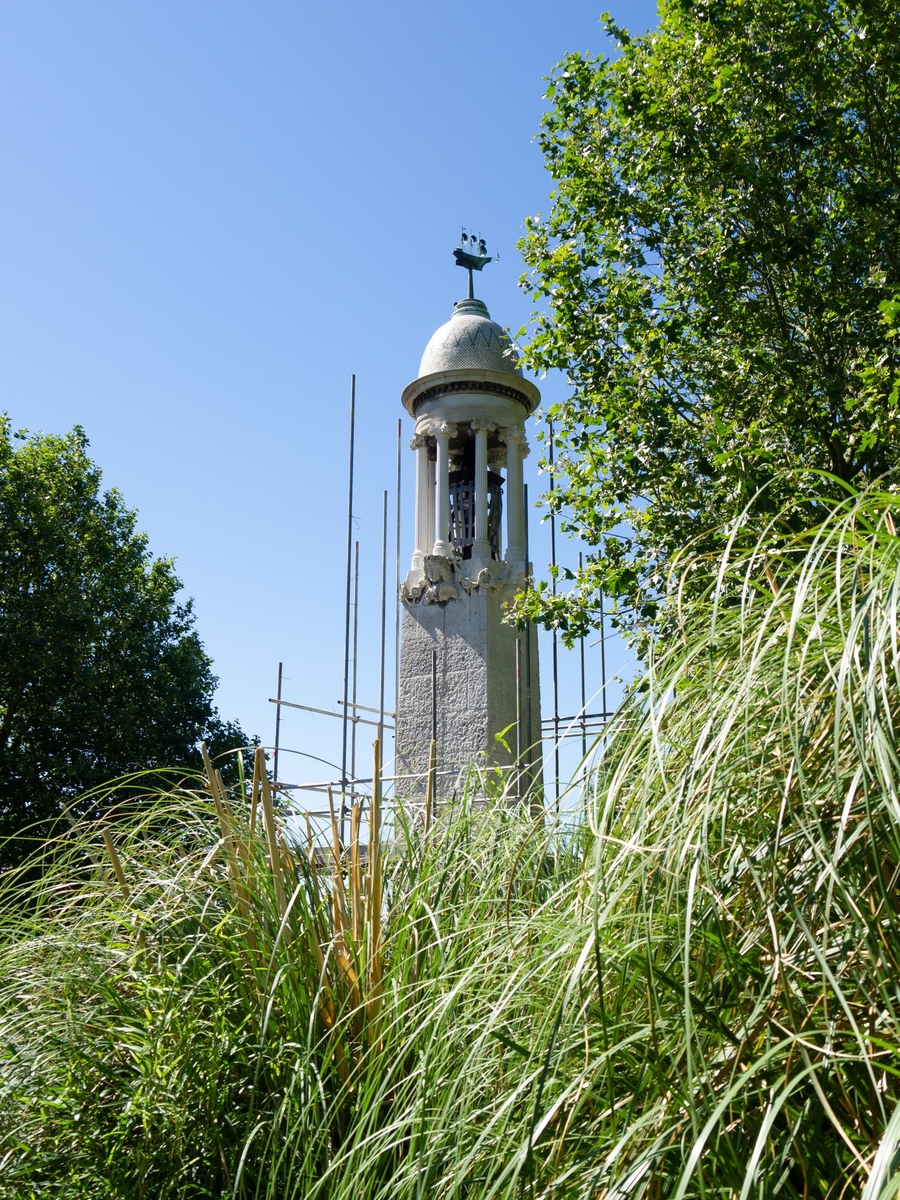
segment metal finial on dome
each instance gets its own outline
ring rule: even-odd
[[[457,265],[468,270],[468,299],[474,299],[473,270],[481,271],[485,265],[491,261],[493,257],[486,254],[486,244],[484,239],[474,234],[469,236],[463,227],[460,245],[453,250]],[[474,248],[477,244],[477,253],[467,248],[470,244]]]

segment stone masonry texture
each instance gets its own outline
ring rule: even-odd
[[[432,736],[432,660],[436,651],[437,769],[436,801],[449,801],[457,794],[472,763],[508,766],[515,761],[517,744],[524,752],[529,734],[538,747],[535,753],[536,773],[540,773],[540,717],[538,679],[537,640],[533,627],[527,634],[503,623],[502,599],[497,589],[476,588],[444,603],[403,601],[400,683],[396,731],[396,774],[418,776],[398,781],[398,796],[411,801],[424,795],[430,741]],[[531,637],[531,718],[529,723],[526,701],[525,636]],[[517,707],[516,655],[518,638],[521,642],[519,692],[520,730],[516,729]],[[500,733],[509,749],[497,738]]]

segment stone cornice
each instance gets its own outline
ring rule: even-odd
[[[530,407],[527,399],[521,391],[508,385],[499,384],[488,381],[481,381],[475,387],[470,383],[459,381],[435,385],[425,390],[415,397],[412,404],[412,415],[415,416],[422,405],[427,402],[445,395],[463,392],[480,392],[508,397],[520,403],[526,412],[530,412]]]
[[[412,416],[416,416],[423,404],[440,397],[461,394],[482,394],[502,396],[518,403],[529,416],[540,402],[540,392],[534,384],[511,373],[473,369],[460,369],[428,375],[414,381],[404,389],[402,399],[404,406]]]

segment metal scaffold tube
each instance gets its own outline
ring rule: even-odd
[[[401,573],[401,492],[402,470],[402,419],[397,420],[397,460],[396,483],[396,556],[395,579],[395,656],[394,668],[395,674],[394,687],[395,693],[394,712],[398,711],[400,672],[400,628],[401,616],[400,595]]]
[[[350,706],[355,716],[357,700],[358,670],[358,627],[359,605],[359,540],[354,543],[354,576],[353,599],[352,672],[352,702]],[[355,721],[352,726],[351,734],[350,777],[352,783],[356,778],[356,754],[357,726]]]
[[[558,633],[555,624],[552,631],[552,665],[554,737],[554,781],[555,803],[558,812],[560,796],[559,709],[558,670]],[[556,597],[556,524],[552,493],[555,489],[554,468],[554,438],[553,421],[548,422],[549,441],[549,490],[551,494],[550,532],[551,542],[551,596]]]
[[[387,583],[387,540],[388,518],[388,493],[385,489],[383,496],[382,549],[381,594],[381,617],[379,699],[379,741],[383,749],[383,735],[385,708],[384,702],[385,688],[386,648]]]
[[[350,656],[352,563],[353,535],[354,440],[355,436],[355,397],[356,383],[355,374],[351,374],[349,441],[348,499],[346,581],[343,704],[342,753],[341,763],[342,789],[340,820],[341,838],[345,836],[346,815],[347,765],[349,720]]]

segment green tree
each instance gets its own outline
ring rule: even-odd
[[[0,839],[10,838],[29,826],[26,838],[0,842],[0,867],[19,860],[37,837],[46,836],[67,806],[84,791],[133,769],[198,765],[197,741],[205,737],[216,753],[248,743],[239,726],[221,721],[211,701],[217,680],[195,630],[191,602],[176,601],[181,585],[171,561],[150,557],[146,536],[136,531],[136,517],[115,490],[101,491],[100,471],[87,455],[87,438],[78,426],[65,437],[12,435],[8,419],[0,417]]]
[[[890,0],[662,0],[658,29],[635,39],[605,19],[622,52],[614,61],[572,54],[555,70],[541,142],[556,188],[549,218],[529,220],[522,250],[530,271],[523,284],[545,303],[525,356],[534,369],[562,368],[571,382],[571,397],[552,409],[560,477],[552,504],[593,549],[568,595],[532,594],[526,606],[532,615],[576,637],[592,623],[599,587],[618,599],[621,621],[641,629],[653,624],[672,557],[690,542],[698,554],[715,551],[726,531],[777,515],[794,529],[818,518],[814,498],[882,476],[900,457],[896,341],[885,334],[900,276],[900,8]]]

